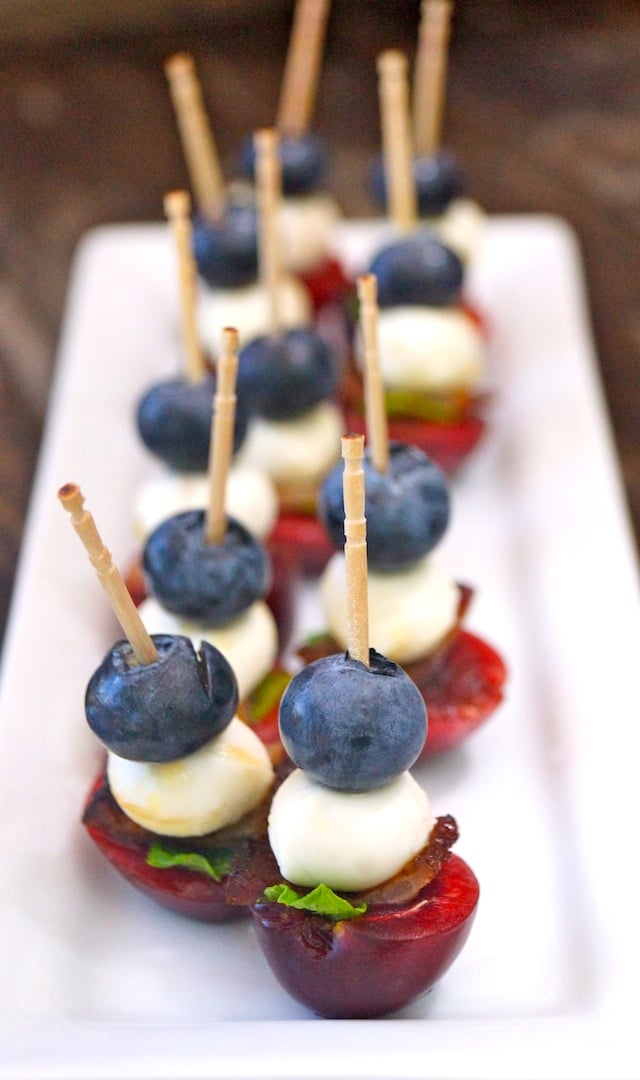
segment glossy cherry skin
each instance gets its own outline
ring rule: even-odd
[[[327,167],[327,153],[324,141],[316,135],[308,133],[297,136],[282,136],[279,141],[279,157],[281,165],[283,195],[292,196],[307,194],[320,187],[324,179]],[[244,176],[254,180],[256,155],[253,139],[249,139],[242,145],[240,157],[240,170]]]
[[[215,376],[211,374],[195,384],[181,377],[156,383],[148,389],[140,401],[137,411],[137,424],[140,435],[146,447],[169,467],[180,472],[206,472],[208,467],[212,411],[216,382]],[[249,420],[249,400],[237,402],[234,430],[234,451],[238,450],[245,437]]]
[[[203,642],[197,655],[190,639],[181,636],[153,635],[159,660],[149,664],[137,664],[129,641],[120,641],[109,651],[89,682],[85,699],[85,712],[90,727],[106,747],[121,757],[137,761],[160,762],[173,761],[196,751],[227,726],[235,714],[238,702],[237,684],[231,667],[223,655],[210,644]]]
[[[263,547],[244,526],[234,519],[228,517],[226,531],[221,544],[209,544],[205,537],[205,514],[201,509],[177,514],[161,523],[148,538],[143,555],[143,567],[149,590],[167,610],[175,614],[213,626],[223,625],[242,613],[257,599],[264,596],[269,588],[271,574],[270,565]]]
[[[336,922],[273,902],[253,904],[252,913],[259,943],[274,974],[285,990],[296,1000],[315,1013],[328,1018],[368,1019],[395,1012],[430,990],[452,964],[466,941],[474,918],[479,896],[479,886],[474,874],[463,860],[453,854],[443,866],[434,880],[406,905],[372,909],[354,919]]]
[[[465,186],[464,177],[454,156],[448,150],[440,149],[435,154],[418,156],[413,160],[413,170],[420,217],[433,217],[442,214],[453,200],[461,196]],[[381,154],[376,159],[371,169],[370,182],[372,193],[378,205],[385,209],[387,205],[386,180],[383,159]]]
[[[376,276],[378,287],[378,303],[381,308],[396,306],[449,306],[459,302],[463,283],[464,271],[461,259],[427,230],[420,230],[407,238],[388,245],[376,255],[370,267],[370,272]]]
[[[446,530],[450,514],[448,483],[442,470],[418,448],[393,441],[389,446],[389,464],[386,472],[379,472],[371,462],[369,448],[365,452],[363,465],[365,476],[368,563],[373,569],[390,570],[398,569],[413,563],[434,548]],[[319,515],[335,547],[339,550],[344,546],[344,507],[342,491],[342,468],[341,464],[325,477],[319,496]]]
[[[282,743],[291,760],[311,778],[319,783],[341,791],[365,791],[384,785],[410,767],[416,760],[424,744],[427,728],[426,708],[419,691],[401,668],[371,649],[369,667],[345,654],[338,654],[315,661],[297,673],[285,691],[280,706],[279,723]]]
[[[252,340],[240,351],[237,384],[238,398],[253,402],[255,413],[272,420],[284,420],[299,416],[333,394],[337,385],[338,365],[335,350],[311,327],[292,329],[278,335],[265,335]]]
[[[193,221],[193,250],[198,272],[209,287],[216,288],[235,288],[249,285],[258,278],[257,217],[255,205],[249,201],[230,203],[222,217],[215,222],[198,215]]]

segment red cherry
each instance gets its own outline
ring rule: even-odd
[[[474,449],[482,437],[486,426],[484,420],[474,414],[457,423],[437,423],[418,418],[398,417],[388,419],[389,437],[394,440],[415,446],[422,450],[449,475],[455,473],[465,459]],[[365,434],[364,416],[352,409],[346,409],[345,413],[346,429],[355,434]]]
[[[319,575],[335,551],[322,525],[315,515],[290,512],[281,512],[267,542],[267,550],[272,558],[287,560],[290,568],[294,573],[311,576]]]
[[[183,916],[206,922],[222,922],[246,916],[248,904],[280,873],[266,840],[266,823],[267,805],[245,817],[246,825],[244,831],[237,826],[220,832],[215,842],[230,852],[231,872],[218,881],[205,874],[183,867],[156,868],[148,865],[146,859],[151,844],[158,840],[172,842],[148,831],[127,818],[114,800],[103,772],[91,790],[84,809],[83,823],[93,841],[112,866],[133,886],[162,906]],[[200,837],[193,840],[193,850],[200,850],[210,838]]]
[[[327,304],[343,300],[353,290],[353,283],[347,278],[341,265],[336,259],[326,258],[323,262],[300,276],[303,283],[310,293],[313,306],[316,311]]]
[[[428,991],[447,970],[462,948],[470,931],[479,896],[479,886],[474,874],[463,860],[453,854],[434,879],[408,905],[368,910],[366,914],[348,921],[336,922],[276,903],[259,903],[251,907],[257,936],[271,969],[285,990],[296,1000],[314,1012],[329,1018],[374,1018],[400,1009]]]
[[[443,650],[425,662],[408,665],[406,669],[418,686],[427,704],[428,716],[428,736],[419,759],[429,758],[460,743],[476,730],[492,713],[503,699],[503,689],[507,674],[506,666],[500,655],[486,642],[465,630],[459,630]]]

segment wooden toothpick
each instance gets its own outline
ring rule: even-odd
[[[270,313],[270,330],[273,335],[280,333],[281,325],[280,294],[281,264],[281,257],[279,227],[279,212],[281,197],[281,169],[278,153],[278,137],[275,129],[262,129],[255,134],[254,139],[256,162],[256,178],[258,218],[258,252],[260,279],[268,294]]]
[[[415,151],[420,155],[429,155],[434,153],[440,145],[444,109],[450,23],[453,6],[451,0],[422,0],[418,44],[414,72],[413,103],[413,135]]]
[[[210,544],[220,544],[225,537],[226,527],[225,498],[228,472],[232,456],[236,405],[236,385],[238,361],[238,331],[234,328],[225,328],[222,333],[222,345],[217,367],[217,384],[213,405],[209,466],[209,500],[205,524],[205,540]]]
[[[343,491],[345,518],[344,522],[347,625],[347,651],[352,658],[369,666],[368,596],[367,581],[367,559],[365,507],[365,485],[362,461],[364,450],[364,435],[344,436],[341,441],[342,456],[344,460]]]
[[[277,118],[277,128],[285,135],[300,136],[308,130],[314,106],[330,4],[328,0],[297,0],[291,36],[286,60]]]
[[[177,252],[181,303],[182,330],[186,362],[186,374],[189,381],[198,382],[204,377],[205,369],[197,327],[197,270],[193,254],[192,227],[190,216],[191,206],[189,194],[185,191],[173,191],[166,195],[164,201],[164,210],[172,230]]]
[[[409,103],[406,56],[398,50],[387,50],[378,56],[379,93],[385,177],[390,218],[400,231],[407,232],[415,227],[417,219],[417,205],[416,188],[413,173],[413,152],[409,121]]]
[[[139,664],[147,664],[157,661],[158,655],[155,645],[145,626],[117,568],[113,563],[111,554],[105,546],[100,536],[92,516],[84,507],[84,498],[78,486],[72,483],[67,483],[58,490],[58,497],[63,507],[70,515],[72,524],[85,548],[100,581],[110,599],[114,613],[131,645],[135,658]]]
[[[179,53],[166,60],[165,71],[168,81],[188,171],[198,208],[206,218],[215,220],[223,214],[226,200],[224,181],[217,150],[202,98],[200,85],[196,75],[193,58],[188,53]]]
[[[378,323],[377,280],[374,274],[364,274],[357,279],[357,289],[360,307],[359,318],[364,364],[365,406],[366,434],[372,463],[378,472],[387,472],[389,462],[388,429],[384,396],[384,387],[380,371],[378,343]]]

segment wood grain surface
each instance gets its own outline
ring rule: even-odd
[[[4,626],[45,409],[73,251],[82,234],[96,224],[161,219],[164,192],[188,183],[161,64],[168,55],[182,48],[194,53],[224,163],[231,176],[239,140],[257,127],[273,123],[293,5],[262,2],[258,7],[179,4],[181,19],[111,19],[106,30],[94,21],[26,31],[0,41],[0,622]],[[464,164],[472,194],[491,212],[551,212],[565,217],[576,230],[583,251],[594,330],[605,390],[636,536],[640,528],[640,4],[621,0],[457,0],[450,57],[445,138]],[[366,167],[379,144],[375,59],[383,47],[415,48],[419,3],[333,0],[314,128],[329,139],[332,156],[331,187],[348,215],[363,216],[373,211],[364,183]]]

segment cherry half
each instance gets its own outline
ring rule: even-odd
[[[273,902],[258,902],[251,909],[259,943],[274,974],[285,990],[297,1001],[322,1017],[362,1019],[375,1018],[401,1009],[432,988],[453,962],[467,939],[478,903],[479,887],[476,877],[463,860],[453,854],[429,885],[407,904],[368,910],[365,914],[350,920],[337,922]]]

